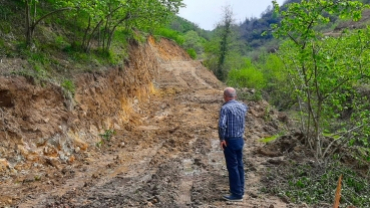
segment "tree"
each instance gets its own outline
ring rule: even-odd
[[[28,47],[32,46],[33,42],[33,37],[34,31],[37,25],[44,19],[56,13],[61,12],[66,10],[70,10],[74,7],[72,7],[72,3],[70,1],[62,0],[58,0],[53,4],[57,6],[57,8],[47,13],[42,15],[38,14],[37,5],[39,4],[39,0],[24,0],[25,6],[25,29],[26,43]]]
[[[184,40],[183,47],[186,49],[194,49],[197,54],[201,54],[203,51],[203,49],[201,39],[197,32],[191,30],[191,31],[186,32],[184,36]]]
[[[242,62],[243,48],[245,48],[245,44],[240,40],[240,33],[239,28],[234,22],[232,15],[232,11],[229,5],[224,8],[224,13],[221,22],[219,22],[212,35],[209,41],[204,43],[205,59],[203,63],[214,73],[219,80],[224,81],[227,79],[228,72],[232,69],[235,69],[238,64],[235,60],[238,59],[238,61]]]
[[[90,43],[96,32],[98,32],[99,45],[107,52],[110,48],[114,33],[119,26],[131,31],[136,29],[149,31],[156,27],[162,26],[166,24],[171,16],[177,13],[180,7],[183,7],[182,0],[108,0],[104,1],[96,0],[84,0],[88,2],[85,5],[87,6],[82,9],[84,13],[89,16],[89,22],[85,30],[85,34],[82,43],[84,50],[88,51],[90,47]]]
[[[364,145],[368,145],[368,135],[370,130],[364,123],[368,123],[369,115],[368,104],[365,97],[361,97],[355,88],[369,81],[370,67],[368,59],[370,55],[369,38],[370,29],[350,31],[346,30],[337,37],[326,36],[320,31],[315,26],[328,24],[331,20],[324,15],[328,13],[344,18],[351,18],[356,21],[360,19],[363,10],[366,6],[359,2],[343,0],[331,1],[304,0],[299,3],[290,3],[286,11],[281,11],[276,1],[273,2],[275,11],[281,15],[282,20],[280,25],[273,25],[274,35],[278,37],[289,38],[281,47],[279,53],[282,58],[289,76],[302,113],[301,122],[301,128],[305,135],[307,143],[315,153],[315,158],[319,160],[328,154],[335,143],[341,144],[352,143],[356,140]],[[349,109],[357,109],[350,112],[350,120],[337,120]],[[325,144],[325,140],[328,136],[332,138],[331,144]]]
[[[229,51],[229,45],[231,33],[231,29],[234,21],[233,18],[233,14],[232,10],[230,6],[225,6],[224,9],[223,14],[223,18],[220,23],[219,26],[221,29],[221,33],[220,46],[218,60],[217,66],[216,73],[215,73],[219,80],[224,81],[226,77],[227,73],[226,69],[224,67],[226,57]]]

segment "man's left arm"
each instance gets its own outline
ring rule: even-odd
[[[223,108],[221,108],[220,113],[218,127],[219,138],[220,140],[220,145],[223,150],[226,145],[227,145],[225,140],[226,132],[227,125],[226,124],[227,117],[226,110]]]

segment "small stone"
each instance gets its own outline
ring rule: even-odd
[[[77,147],[74,149],[75,153],[79,153],[80,151],[80,147]]]
[[[259,196],[257,194],[253,193],[249,193],[249,195],[253,198],[257,198]]]
[[[269,208],[274,208],[274,205],[270,205]]]
[[[150,202],[149,201],[147,205],[150,207],[154,205]]]
[[[35,176],[32,174],[28,174],[30,175],[27,175],[23,181],[23,183],[28,183],[36,181],[35,180]]]
[[[156,195],[155,198],[155,200],[156,198],[158,202],[165,201],[163,199],[160,195]]]
[[[278,165],[285,163],[286,162],[280,159],[268,159],[267,162],[271,164]]]
[[[125,144],[126,143],[122,142],[119,144],[119,148],[120,146],[121,148],[125,146]]]

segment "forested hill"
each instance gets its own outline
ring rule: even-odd
[[[270,25],[278,23],[280,19],[274,12],[272,8],[272,6],[270,6],[266,8],[266,10],[260,15],[259,19],[258,17],[246,18],[244,22],[240,25],[241,37],[243,40],[247,42],[250,47],[255,48],[262,46],[267,42],[273,39],[273,37],[271,33],[267,32],[266,35],[261,35],[266,31],[270,31]],[[286,6],[284,5],[295,2],[300,2],[300,0],[286,0],[283,4],[283,8]]]
[[[272,34],[269,32],[271,29],[271,24],[278,24],[281,18],[275,14],[271,6],[270,6],[258,17],[246,18],[246,20],[240,25],[241,37],[244,41],[246,41],[251,48],[256,48],[267,45],[267,50],[269,50],[269,47],[277,46],[273,44],[269,44],[273,38]],[[358,22],[360,23],[350,23],[341,21],[337,21],[339,17],[327,15],[330,16],[331,23],[326,27],[320,28],[327,32],[332,32],[336,30],[340,30],[344,28],[351,27],[363,27],[363,21]],[[285,10],[287,4],[294,3],[292,2],[298,3],[302,0],[286,0],[282,6],[282,10]],[[370,15],[365,11],[363,19],[367,20]],[[370,0],[361,0],[362,3],[369,4]],[[266,31],[268,32],[264,35],[261,34]]]

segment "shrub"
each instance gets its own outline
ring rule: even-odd
[[[187,52],[191,58],[195,60],[197,58],[197,54],[195,50],[193,48],[189,48],[188,50],[187,48]]]
[[[251,65],[250,67],[238,70],[232,69],[228,74],[228,78],[227,83],[228,85],[240,88],[244,88],[245,87],[250,88],[261,89],[266,85],[266,81],[262,72]]]
[[[73,82],[73,81],[66,79],[68,80],[64,80],[61,85],[63,89],[67,92],[70,92],[72,96],[74,95],[75,91],[75,86]]]
[[[170,29],[164,28],[159,28],[161,29],[157,29],[154,33],[156,35],[162,36],[170,39],[174,40],[177,44],[182,46],[184,42],[184,39],[179,32]]]

